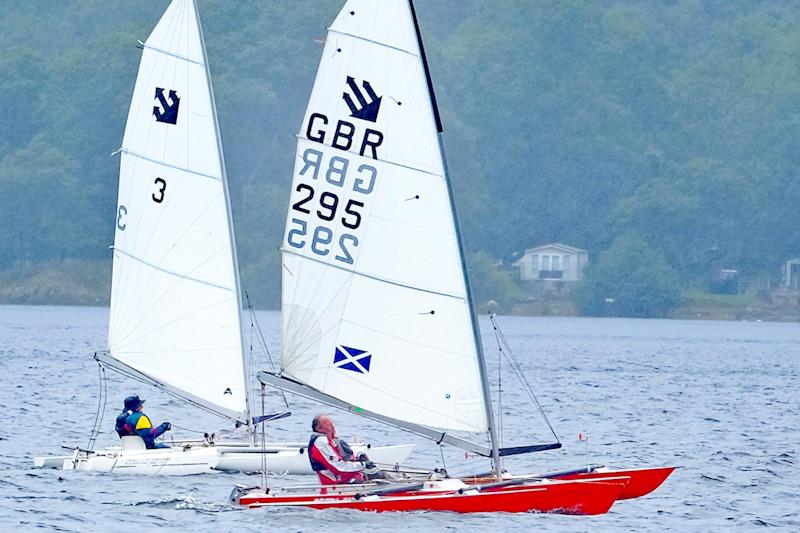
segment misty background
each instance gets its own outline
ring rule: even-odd
[[[589,250],[590,262],[583,298],[591,301],[633,278],[660,301],[642,314],[661,314],[689,291],[703,286],[719,269],[737,269],[741,280],[757,286],[780,282],[783,262],[800,254],[800,189],[797,178],[800,161],[800,12],[794,2],[745,0],[537,1],[418,0],[416,4],[445,130],[445,142],[470,268],[479,301],[515,299],[519,287],[505,267],[525,249],[555,241]],[[0,302],[105,304],[108,299],[119,160],[109,154],[119,149],[141,54],[136,39],[145,40],[169,1],[37,0],[3,3],[0,37]],[[325,40],[326,29],[344,2],[328,0],[254,1],[199,0],[227,167],[242,279],[255,306],[277,309],[280,298],[280,247],[290,188],[296,139]]]

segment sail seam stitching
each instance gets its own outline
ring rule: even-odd
[[[149,267],[161,272],[184,279],[227,291],[234,292],[230,288],[210,282],[178,273],[155,265],[121,249],[115,246],[113,247],[114,251],[119,253]]]
[[[203,173],[198,171],[157,160],[129,150],[125,148],[120,148],[121,152],[125,154],[157,164],[203,177],[215,180],[216,181],[221,181],[221,178],[208,174]]]

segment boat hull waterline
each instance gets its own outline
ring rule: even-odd
[[[504,512],[514,513],[531,512],[584,515],[605,514],[623,492],[629,480],[626,476],[598,480],[544,481],[540,480],[514,486],[491,488],[479,490],[464,484],[463,488],[438,490],[434,487],[427,490],[400,492],[386,496],[372,495],[359,496],[355,491],[333,494],[301,494],[284,496],[279,493],[272,494],[261,491],[233,497],[235,503],[252,508],[297,506],[323,510],[333,508],[377,512],[441,511],[463,513]]]

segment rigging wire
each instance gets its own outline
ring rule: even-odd
[[[262,451],[261,455],[262,485],[265,492],[268,492],[268,487],[266,449],[266,440],[265,433],[266,423],[261,424],[261,443]],[[261,387],[261,403],[262,417],[265,412],[265,405],[266,387],[262,382]]]
[[[497,386],[498,390],[498,398],[497,421],[499,437],[499,446],[502,447],[504,442],[503,418],[502,389],[502,353],[503,351],[498,339],[498,382]]]
[[[203,435],[209,435],[208,431],[204,431],[193,429],[188,428],[177,425],[173,423],[170,423],[172,428],[178,429],[191,433],[195,433]]]
[[[536,407],[557,442],[561,442],[540,403],[532,387],[526,378],[518,358],[515,355],[495,319],[496,315],[492,312],[489,316],[498,345],[502,345],[501,352],[505,358],[514,374],[520,381],[529,397]]]
[[[100,388],[98,396],[98,407],[93,425],[86,448],[89,451],[94,451],[94,446],[99,435],[107,404],[107,381],[105,375],[105,370],[102,365],[98,363],[98,373]]]
[[[246,302],[251,319],[251,353],[253,352],[252,337],[254,332],[257,334],[260,346],[265,352],[269,366],[272,371],[276,371],[276,366],[269,349],[254,309],[251,304],[248,291],[243,284],[243,290]],[[289,404],[285,392],[279,389],[284,405],[288,410]],[[263,410],[261,415],[264,415]]]
[[[255,358],[253,346],[253,341],[254,319],[252,310],[250,310],[249,353],[247,367],[253,365]],[[251,369],[247,368],[245,369],[246,375],[245,379],[249,381],[249,387],[246,383],[246,390],[249,397],[250,395],[249,391],[252,391],[255,384],[255,380]],[[248,428],[248,438],[253,440],[254,445],[256,438],[255,433],[257,429],[255,425],[251,426],[249,425],[255,421],[251,411],[249,413]],[[247,397],[248,404],[249,406],[251,398]],[[252,426],[252,435],[249,431]],[[248,308],[249,306],[249,297],[248,299]],[[263,406],[262,408],[262,416],[263,414]]]

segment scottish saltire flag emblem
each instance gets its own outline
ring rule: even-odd
[[[369,351],[362,350],[341,345],[336,347],[333,362],[334,366],[342,369],[364,374],[369,372],[372,355]]]

